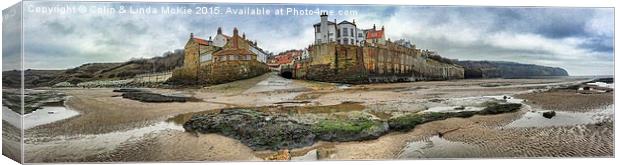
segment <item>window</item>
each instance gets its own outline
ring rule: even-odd
[[[348,38],[344,38],[343,43],[344,44],[348,44],[349,42]]]
[[[354,33],[354,29],[351,29],[350,34],[350,36],[354,37],[355,36]]]
[[[206,53],[200,56],[200,60],[201,62],[210,61],[212,57],[213,56],[209,53]]]
[[[318,33],[320,33],[320,26],[316,26],[315,28],[315,32]]]
[[[358,33],[358,38],[362,38],[363,36],[363,34],[362,33]]]
[[[341,36],[348,36],[348,29],[347,28],[343,28],[342,30],[342,34],[344,34]]]

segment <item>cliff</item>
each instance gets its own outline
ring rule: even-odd
[[[51,86],[57,83],[64,82],[68,82],[74,84],[87,81],[122,79],[131,78],[139,74],[169,71],[181,66],[183,62],[183,50],[176,50],[174,51],[164,53],[163,56],[154,57],[149,59],[134,59],[126,62],[110,63],[88,63],[74,68],[61,70],[44,70],[28,69],[24,71],[24,86],[27,88]],[[3,87],[20,88],[21,71],[17,70],[10,70],[8,71],[3,71],[2,78]]]
[[[544,76],[568,76],[567,71],[561,68],[557,67],[551,67],[529,64],[524,64],[512,62],[496,61],[454,61],[455,63],[464,67],[465,71],[465,78],[522,78]]]

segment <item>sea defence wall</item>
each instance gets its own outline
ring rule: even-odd
[[[419,49],[409,48],[393,43],[387,43],[386,45],[370,46],[343,45],[334,43],[325,43],[321,44],[313,45],[308,48],[309,58],[296,62],[292,66],[284,67],[281,72],[291,72],[294,78],[328,82],[347,83],[399,82],[426,80],[439,80],[464,79],[464,69],[458,65],[440,62],[429,58],[422,53]]]
[[[173,76],[169,80],[169,82],[183,84],[219,84],[255,77],[263,74],[268,72],[270,70],[266,64],[259,62],[255,60],[248,60],[246,61],[236,60],[234,61],[227,61],[217,62],[203,63],[196,67],[190,67],[180,68],[174,71]]]

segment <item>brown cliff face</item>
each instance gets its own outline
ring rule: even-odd
[[[525,78],[529,77],[550,76],[568,76],[567,71],[561,68],[557,67],[551,67],[529,64],[524,64],[511,62],[493,61],[455,61],[455,63],[464,67],[465,69],[465,78]]]
[[[178,50],[167,52],[161,56],[148,59],[134,59],[126,62],[110,63],[89,63],[73,68],[61,70],[44,70],[28,69],[24,71],[24,85],[26,88],[39,87],[47,87],[62,82],[68,82],[74,84],[82,82],[99,80],[120,79],[132,78],[136,75],[140,74],[156,72],[164,72],[172,70],[183,65],[184,55],[183,50],[178,49]],[[16,70],[12,70],[10,71],[3,71],[3,76],[2,78],[4,87],[20,87],[21,75],[22,71]]]

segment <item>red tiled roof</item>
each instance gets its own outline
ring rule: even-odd
[[[382,30],[377,30],[375,31],[371,30],[367,32],[366,39],[374,39],[383,38],[384,34],[384,31]]]
[[[200,38],[194,37],[194,39],[193,37],[194,41],[201,45],[205,45],[208,46],[209,44],[210,43],[206,40]]]

